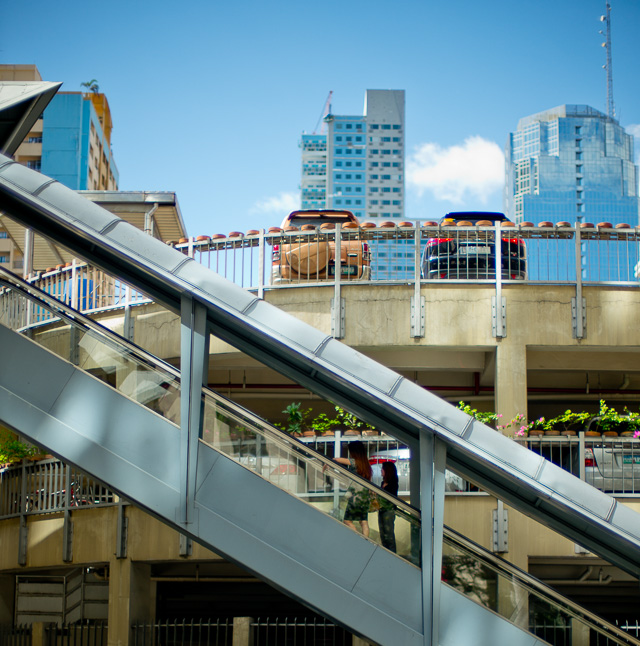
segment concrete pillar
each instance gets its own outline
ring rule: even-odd
[[[254,619],[247,617],[234,617],[233,622],[233,627],[232,646],[253,646],[254,642],[253,635],[253,631],[251,625]]]
[[[12,575],[2,575],[0,578],[0,625],[13,625],[15,595],[15,577]]]
[[[507,424],[519,414],[527,416],[527,380],[526,357],[526,346],[521,343],[510,343],[508,338],[499,340],[496,350],[495,381],[495,394],[496,412],[502,415],[500,424]],[[503,431],[506,435],[513,436],[518,429],[514,427],[510,427]]]
[[[153,620],[153,608],[151,603],[155,596],[153,592],[153,584],[150,578],[151,570],[148,564],[133,563],[128,559],[114,559],[110,561],[109,587],[108,634],[108,646],[128,646],[130,642],[131,624],[137,621],[141,622]]]

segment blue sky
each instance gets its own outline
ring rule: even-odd
[[[46,81],[63,81],[63,91],[80,91],[82,82],[95,78],[108,98],[114,122],[112,144],[123,190],[175,190],[191,236],[272,226],[299,203],[300,134],[314,131],[329,91],[333,91],[333,113],[362,114],[365,89],[404,89],[406,93],[407,219],[433,219],[448,211],[468,208],[502,210],[503,145],[520,118],[565,103],[587,104],[606,112],[605,53],[599,18],[605,10],[605,0],[466,0],[326,1],[319,3],[262,0],[155,2],[116,0],[108,3],[38,0],[26,4],[4,0],[0,39],[0,63],[35,63]],[[640,4],[637,0],[612,0],[614,97],[619,122],[640,137],[640,84],[638,80]]]

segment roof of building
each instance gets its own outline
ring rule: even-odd
[[[176,194],[172,192],[163,192],[77,191],[81,195],[142,230],[165,242],[179,240],[187,235]],[[32,271],[39,271],[72,261],[77,255],[35,233],[34,240]],[[0,223],[6,230],[19,251],[24,257],[26,229],[16,221],[0,215]]]

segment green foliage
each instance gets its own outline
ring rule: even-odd
[[[313,418],[310,424],[310,428],[314,430],[316,433],[321,435],[332,429],[340,424],[340,421],[336,418],[329,418],[325,413],[321,413]]]
[[[578,430],[584,426],[591,416],[588,412],[584,411],[578,412],[574,412],[569,409],[560,415],[548,421],[554,425],[551,428],[561,429],[566,431],[569,430]]]
[[[0,437],[0,464],[20,462],[22,459],[35,456],[39,454],[40,450],[36,447],[30,444],[22,442],[12,432],[6,431]]]
[[[360,419],[358,417],[339,406],[335,406],[337,423],[346,429],[359,430],[365,429],[374,431],[375,427]]]
[[[479,411],[462,401],[460,401],[457,408],[478,421],[484,424],[494,424],[503,416],[491,411]]]
[[[305,420],[311,412],[311,409],[303,410],[300,402],[295,403],[291,402],[282,412],[287,415],[287,426],[283,429],[292,434],[301,433],[303,430]]]

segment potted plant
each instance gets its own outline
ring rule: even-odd
[[[620,430],[620,436],[639,438],[640,436],[640,412],[629,411],[627,407],[625,407],[622,417],[624,421],[621,423]]]
[[[621,426],[625,421],[621,415],[613,408],[608,406],[604,400],[600,400],[600,404],[598,414],[593,417],[590,421],[587,430],[586,435],[591,436],[596,436],[600,435],[607,436],[617,436]]]
[[[334,428],[340,424],[339,419],[333,418],[329,418],[326,413],[321,413],[313,418],[310,423],[310,428],[314,431],[316,435],[334,435]]]
[[[337,420],[339,425],[343,427],[344,431],[343,435],[359,435],[361,434],[364,423],[353,414],[345,410],[339,406],[335,406]]]
[[[539,417],[539,418],[529,421],[523,428],[522,434],[532,437],[545,435],[549,430],[552,430],[552,426],[550,426],[550,421],[546,420],[544,416]]]
[[[582,429],[589,418],[590,414],[587,411],[575,412],[568,409],[563,413],[548,421],[554,428],[554,430],[558,430],[560,434],[567,436],[575,436],[578,431]]]
[[[304,421],[312,409],[302,410],[300,402],[291,402],[282,412],[287,415],[287,424],[284,428],[284,430],[297,437],[301,436],[305,430],[304,425]]]

